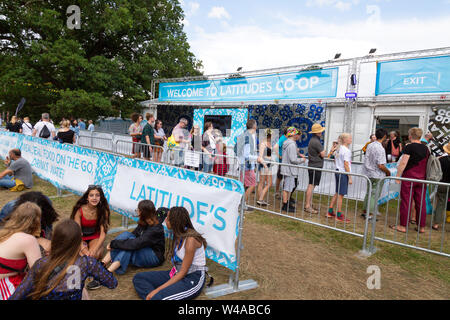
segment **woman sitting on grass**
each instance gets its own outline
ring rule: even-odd
[[[65,219],[58,224],[55,228],[51,244],[51,248],[50,255],[38,260],[33,266],[21,284],[10,298],[10,300],[22,300],[26,299],[35,300],[81,300],[84,295],[85,300],[88,297],[83,288],[85,280],[89,277],[93,277],[103,285],[113,290],[118,283],[114,275],[104,268],[102,264],[92,257],[84,256],[80,256],[79,254],[82,243],[81,230],[78,224],[69,219]]]
[[[83,244],[81,250],[81,255],[86,255],[97,259],[101,259],[104,250],[103,246],[110,223],[110,212],[109,205],[105,197],[101,186],[91,185],[75,205],[72,211],[71,218],[80,225],[82,232],[82,236]]]
[[[205,257],[206,240],[195,230],[191,222],[188,211],[182,207],[172,207],[169,212],[166,219],[166,224],[167,228],[173,231],[173,238],[170,244],[167,256],[170,260],[173,266],[172,270],[164,271],[143,272],[135,275],[133,281],[135,289],[140,297],[147,300],[183,300],[192,299],[198,296],[201,292],[205,283],[206,262]]]
[[[5,223],[9,218],[12,212],[16,209],[22,204],[29,201],[36,204],[40,207],[41,211],[40,223],[41,225],[41,233],[39,238],[37,239],[43,255],[48,253],[50,249],[50,243],[52,235],[53,223],[57,221],[59,217],[58,214],[53,207],[50,199],[46,196],[40,192],[32,191],[21,194],[17,199],[10,201],[4,205],[0,212],[0,222]]]
[[[40,223],[41,209],[35,204],[27,201],[16,208],[4,226],[0,231],[0,300],[7,300],[15,291],[26,275],[27,266],[32,267],[37,260],[41,258],[41,255],[38,242],[36,238],[40,233]]]
[[[129,264],[133,265],[140,268],[150,268],[158,266],[163,263],[164,259],[165,245],[164,229],[158,220],[153,202],[149,200],[143,200],[138,203],[137,213],[139,217],[138,226],[132,233],[128,232],[124,232],[121,234],[107,246],[108,252],[101,262],[105,265],[112,264],[107,268],[111,272],[115,272],[120,275],[125,273]],[[87,285],[87,289],[93,290],[100,287],[100,283],[93,281]]]

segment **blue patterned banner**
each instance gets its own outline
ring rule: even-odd
[[[378,66],[376,90],[376,95],[399,94],[414,94],[450,92],[450,56],[443,56],[441,57],[432,57],[397,61],[379,62]]]
[[[163,207],[184,206],[189,212],[193,224],[198,231],[204,235],[208,243],[206,252],[207,257],[232,270],[236,268],[235,242],[237,237],[236,232],[239,216],[239,207],[244,191],[241,181],[151,162],[128,158],[73,145],[64,144],[54,141],[3,131],[0,134],[0,156],[4,159],[11,148],[20,148],[23,157],[29,161],[35,174],[58,188],[68,190],[79,195],[85,192],[90,184],[101,185],[111,208],[115,211],[137,221],[134,215],[138,202],[145,199],[153,200],[156,208]]]
[[[171,83],[159,83],[159,101],[168,101],[203,102],[214,101],[240,101],[296,99],[313,98],[329,98],[336,97],[337,92],[338,74],[338,68],[330,68],[321,70],[292,72],[260,76],[212,80]]]

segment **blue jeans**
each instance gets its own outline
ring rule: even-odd
[[[14,187],[16,184],[14,179],[12,179],[12,176],[8,175],[7,175],[0,179],[0,187],[9,188],[7,189]]]
[[[195,271],[195,272],[188,274],[182,279],[174,284],[158,292],[151,300],[188,300],[193,299],[198,296],[201,292],[205,283],[205,271]],[[163,284],[170,280],[169,271],[154,271],[150,272],[144,272],[136,274],[133,279],[133,285],[140,298],[145,300],[148,294]]]
[[[112,262],[120,261],[120,266],[115,272],[120,275],[124,274],[127,269],[129,264],[133,265],[140,268],[149,268],[158,266],[162,263],[151,248],[143,248],[138,250],[132,251],[128,251],[116,249],[111,249],[111,258]],[[134,239],[136,238],[132,233],[128,232],[124,232],[118,236],[115,240],[119,240]]]

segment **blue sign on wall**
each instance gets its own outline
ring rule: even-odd
[[[412,94],[435,93],[450,92],[450,56],[443,56],[439,57],[432,57],[397,61],[379,62],[378,66],[376,92],[376,95],[401,94]]]
[[[185,101],[190,102],[227,101],[245,101],[268,100],[298,99],[303,98],[325,98],[336,97],[337,92],[338,74],[338,68],[329,68],[331,69],[285,73],[269,75],[228,79],[197,81],[190,82],[164,83],[159,83],[159,101]]]

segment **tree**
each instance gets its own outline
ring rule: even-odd
[[[125,117],[134,111],[140,111],[139,102],[150,98],[152,80],[159,78],[193,76],[200,75],[201,62],[192,54],[184,32],[182,22],[184,15],[178,0],[58,0],[31,0],[23,1],[0,0],[0,106],[3,102],[5,111],[14,111],[22,96],[28,100],[20,114],[30,115],[35,121],[42,112],[50,112],[52,117],[78,117],[95,118],[99,116],[118,116],[120,111]],[[67,8],[75,3],[81,10],[81,29],[69,29],[66,22],[71,15],[66,13]]]

